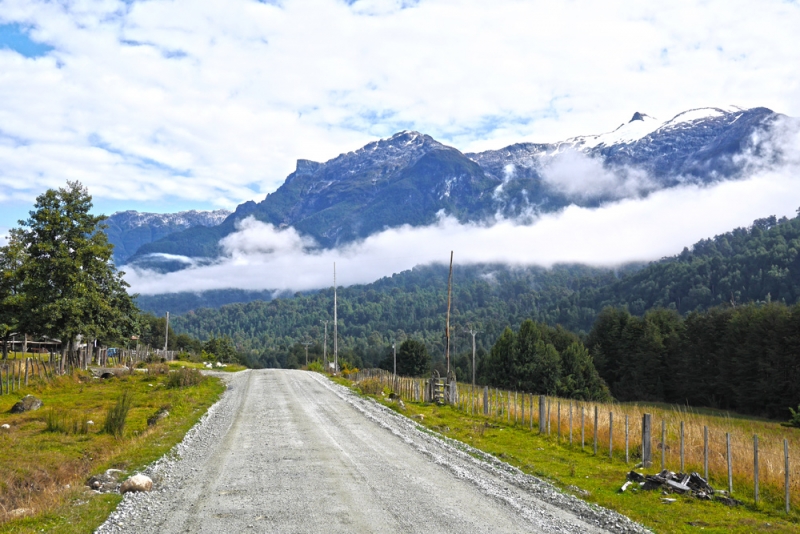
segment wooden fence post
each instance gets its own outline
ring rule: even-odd
[[[569,410],[569,441],[570,445],[573,445],[573,403],[574,402],[570,401]]]
[[[544,395],[539,395],[539,433],[544,435],[545,431],[545,426],[546,422],[545,411],[546,407],[545,405],[546,401]]]
[[[483,411],[484,415],[488,416],[489,414],[489,397],[488,386],[484,386],[483,399]]]
[[[561,436],[561,404],[559,400],[557,403],[557,441],[560,442]]]
[[[613,412],[609,412],[609,458],[613,460]]]
[[[708,427],[704,425],[704,477],[708,482],[709,475],[709,471],[708,464],[709,458],[708,435]]]
[[[785,471],[785,510],[787,514],[790,512],[790,464],[789,459],[788,440],[784,438]]]
[[[663,471],[665,468],[665,462],[666,440],[666,421],[662,418],[662,427],[661,450],[661,470]]]
[[[732,484],[732,464],[730,444],[730,433],[726,433],[726,451],[728,474],[728,491],[729,495],[732,494],[733,489]]]
[[[629,462],[629,417],[626,413],[625,418],[625,461],[627,465]]]
[[[651,450],[652,441],[651,437],[652,427],[652,418],[651,414],[646,413],[643,414],[642,427],[642,444],[641,448],[642,454],[642,464],[644,468],[650,467],[652,461]]]
[[[548,397],[547,400],[547,434],[550,435],[551,431],[551,401]]]
[[[594,438],[593,447],[594,455],[597,455],[598,437],[598,407],[596,404],[594,407]]]
[[[758,436],[754,434],[754,501],[757,506],[759,499],[759,469],[758,446]]]
[[[581,445],[582,451],[585,447],[585,406],[581,405]]]
[[[685,462],[684,431],[684,423],[682,420],[680,423],[680,472],[683,473],[685,469]]]
[[[525,419],[525,395],[524,391],[521,395],[521,401],[520,405],[521,409],[521,415],[520,420],[522,424],[523,428],[524,427]]]
[[[29,370],[28,372],[29,362],[30,358],[26,358],[25,361],[25,375],[24,379],[26,388],[28,385],[28,380]]]
[[[533,426],[533,411],[534,413],[533,406],[533,400],[534,396],[532,392],[529,401],[530,403],[529,408],[530,406],[529,413],[530,413],[529,417],[530,421],[529,424],[529,428],[532,432]]]

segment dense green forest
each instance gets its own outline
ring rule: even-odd
[[[584,400],[608,401],[612,396],[597,371],[589,352],[578,337],[560,327],[554,328],[526,319],[517,333],[506,328],[478,369],[483,382],[508,389],[540,393]]]
[[[622,308],[608,308],[602,311],[586,341],[599,371],[608,383],[615,398],[624,401],[655,401],[723,408],[763,416],[784,418],[789,416],[789,409],[800,403],[800,303],[790,307],[782,303],[768,302],[734,307],[718,307],[705,312],[693,312],[683,318],[675,310],[655,309],[638,318]]]
[[[672,309],[684,315],[722,305],[729,306],[768,300],[795,304],[800,294],[800,218],[786,219],[767,218],[755,221],[751,228],[743,228],[699,242],[677,255],[644,265],[634,265],[614,270],[572,265],[544,269],[539,267],[517,268],[497,265],[455,266],[453,308],[454,361],[471,352],[471,338],[465,331],[469,324],[480,331],[477,341],[479,351],[485,354],[508,325],[515,329],[526,319],[564,328],[586,336],[602,308],[623,307],[636,316],[654,308]],[[446,306],[447,268],[441,264],[416,268],[368,284],[339,289],[340,351],[356,365],[377,366],[393,339],[415,338],[426,343],[435,363],[441,363],[444,351],[444,317]],[[228,335],[254,365],[285,366],[296,342],[310,341],[318,345],[309,349],[311,354],[322,354],[323,321],[332,321],[333,290],[329,290],[270,301],[231,304],[218,309],[199,309],[174,319],[175,329],[200,338]]]
[[[441,367],[444,351],[444,326],[446,309],[447,267],[434,264],[384,278],[372,284],[342,288],[338,290],[339,345],[344,361],[352,365],[374,367],[384,358],[392,340],[416,339],[426,344],[435,364]],[[549,270],[538,268],[515,269],[497,265],[455,266],[452,313],[454,362],[466,373],[465,354],[471,355],[471,336],[464,331],[471,325],[480,331],[477,337],[478,351],[484,353],[508,325],[518,326],[524,319],[533,318],[541,322],[557,323],[551,310],[574,291],[573,287],[588,287],[617,279],[612,271],[581,266],[562,266]],[[293,344],[308,341],[316,344],[308,349],[314,357],[321,354],[324,335],[324,321],[328,321],[329,351],[332,346],[333,288],[314,293],[264,302],[258,301],[230,305],[217,309],[201,309],[173,318],[175,329],[203,339],[211,335],[229,335],[254,365],[285,367],[292,354]]]

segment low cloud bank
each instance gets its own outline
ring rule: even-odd
[[[494,225],[462,224],[445,215],[433,226],[413,228],[406,226],[378,233],[360,242],[336,249],[318,249],[314,242],[292,228],[278,229],[250,218],[241,222],[238,231],[221,241],[227,256],[215,263],[166,274],[132,268],[126,277],[134,292],[152,294],[232,288],[255,290],[300,291],[332,286],[333,262],[337,264],[337,280],[340,285],[364,283],[423,264],[448,261],[450,249],[455,251],[455,262],[462,264],[500,262],[509,264],[551,266],[557,263],[574,262],[611,267],[625,262],[652,260],[675,254],[699,240],[750,224],[756,219],[770,215],[793,216],[800,205],[800,173],[780,171],[764,171],[746,180],[725,182],[706,187],[691,185],[655,192],[643,199],[626,199],[593,209],[571,206],[561,212],[542,216],[527,226],[503,219]]]

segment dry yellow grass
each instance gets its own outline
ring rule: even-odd
[[[642,421],[645,412],[652,415],[652,471],[660,470],[663,449],[665,468],[674,471],[681,470],[680,439],[680,425],[684,424],[684,472],[704,473],[704,432],[708,431],[708,472],[711,483],[720,490],[728,487],[726,432],[730,434],[731,457],[734,496],[753,498],[754,492],[754,436],[758,436],[759,460],[759,490],[760,500],[784,501],[785,483],[784,439],[788,442],[790,461],[790,499],[792,508],[800,506],[800,429],[785,427],[776,422],[723,414],[719,415],[685,406],[669,406],[584,402],[546,396],[549,405],[550,435],[570,447],[570,432],[572,447],[581,447],[581,412],[586,449],[594,448],[594,411],[597,406],[597,455],[608,457],[610,449],[614,460],[625,463],[626,419],[629,456],[631,467],[641,461]],[[489,416],[539,431],[539,396],[489,388]],[[407,400],[415,400],[416,393],[424,390],[424,380],[399,377],[393,382],[390,373],[382,373],[368,379],[394,390]],[[479,387],[473,392],[470,384],[459,384],[458,408],[468,413],[481,414],[483,410],[483,388]],[[613,440],[610,446],[609,415],[613,413]],[[665,425],[666,438],[662,449],[662,421]],[[366,378],[366,371],[351,378]],[[573,411],[570,431],[570,406]]]
[[[628,424],[628,441],[631,464],[639,463],[642,438],[642,420],[645,413],[652,415],[652,469],[660,469],[663,449],[665,468],[674,471],[680,470],[680,424],[684,424],[684,471],[704,474],[704,432],[708,429],[708,468],[710,480],[718,488],[727,488],[727,454],[726,433],[730,434],[731,457],[734,493],[752,496],[754,485],[754,436],[758,435],[759,463],[759,482],[761,498],[783,499],[785,476],[784,440],[788,441],[790,460],[790,495],[792,507],[800,505],[800,429],[784,427],[775,422],[739,417],[711,415],[683,406],[662,407],[651,405],[583,402],[547,396],[550,407],[550,435],[561,439],[566,444],[570,444],[570,405],[572,409],[572,445],[581,447],[581,412],[584,420],[585,446],[591,449],[594,445],[594,411],[597,406],[598,416],[597,432],[598,455],[609,455],[609,422],[613,413],[613,458],[625,461],[626,416]],[[534,432],[539,430],[539,396],[533,396],[533,411],[531,415],[531,395],[491,389],[490,394],[490,414],[507,421],[518,422],[530,427],[532,414]],[[483,388],[477,388],[473,397],[470,385],[459,384],[459,408],[472,413],[483,413]],[[662,450],[662,421],[665,425],[665,445]]]

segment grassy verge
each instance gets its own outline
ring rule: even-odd
[[[110,468],[121,469],[126,475],[140,469],[169,451],[219,397],[225,387],[218,379],[207,379],[196,385],[184,388],[166,388],[167,374],[137,374],[127,377],[102,380],[79,374],[58,378],[49,384],[37,383],[17,393],[0,397],[0,425],[9,424],[11,428],[0,432],[0,533],[54,532],[59,533],[92,532],[113,510],[122,497],[113,494],[97,495],[84,486],[85,480]],[[132,394],[132,402],[120,438],[102,431],[106,415],[126,390]],[[22,414],[10,414],[11,406],[29,392],[41,399],[45,405],[39,410]],[[161,409],[169,410],[169,415],[149,427],[148,420]],[[14,518],[10,512],[22,509],[21,516]]]
[[[555,435],[539,435],[537,430],[531,431],[527,425],[507,423],[479,415],[470,415],[453,407],[410,402],[406,401],[406,409],[400,411],[397,405],[380,395],[369,395],[408,417],[423,416],[420,425],[489,453],[530,474],[546,480],[566,492],[574,494],[585,500],[619,512],[659,533],[716,532],[720,533],[783,532],[800,532],[800,513],[795,509],[788,516],[783,512],[782,495],[771,494],[769,488],[763,488],[759,505],[754,504],[752,496],[734,492],[734,497],[744,502],[743,506],[731,508],[721,504],[673,494],[676,503],[663,504],[661,491],[628,491],[624,493],[618,492],[632,466],[617,458],[610,459],[599,450],[598,456],[594,456],[589,437],[582,450],[579,433],[571,446],[565,436],[559,441]],[[341,378],[333,378],[338,383],[351,386],[351,382]],[[725,487],[725,482],[711,479],[715,487]],[[647,472],[658,471],[654,467]]]

